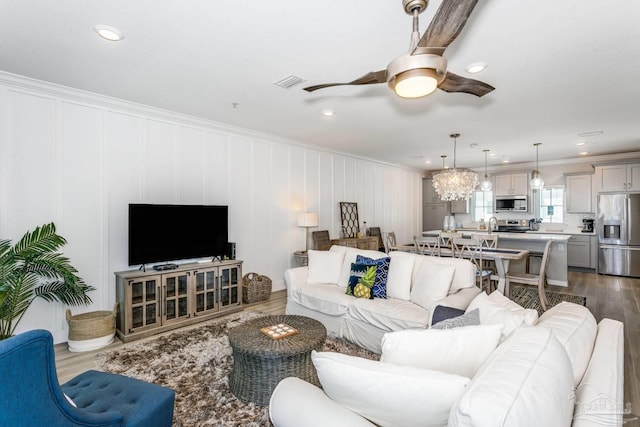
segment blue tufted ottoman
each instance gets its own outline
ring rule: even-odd
[[[75,377],[61,386],[65,394],[69,396],[79,408],[87,412],[98,414],[113,410],[115,410],[124,416],[124,425],[134,427],[171,427],[174,407],[175,392],[171,389],[129,377],[91,370]]]

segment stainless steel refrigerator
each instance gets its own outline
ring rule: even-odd
[[[598,193],[598,215],[596,223],[599,244],[598,265],[598,273],[605,274],[636,277],[640,277],[640,193]]]

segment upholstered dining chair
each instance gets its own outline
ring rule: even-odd
[[[434,236],[414,236],[414,241],[415,253],[418,254],[433,256],[439,256],[439,239]]]
[[[125,376],[91,370],[80,374],[61,386],[59,385],[56,370],[52,335],[47,330],[32,330],[13,337],[0,341],[0,376],[2,383],[0,390],[1,407],[0,426],[89,426],[168,427],[172,426],[175,392],[168,388]]]
[[[467,259],[471,261],[476,267],[475,274],[478,285],[481,290],[483,289],[483,285],[486,285],[488,294],[491,290],[490,281],[492,274],[492,270],[484,269],[483,266],[483,248],[481,240],[470,238],[453,238],[452,243],[453,252],[455,257]]]
[[[329,250],[331,246],[331,242],[329,232],[328,230],[321,230],[312,232],[312,238],[315,250]]]
[[[545,245],[540,266],[539,274],[521,273],[508,274],[506,277],[505,286],[505,295],[510,297],[510,283],[518,283],[528,285],[533,285],[538,287],[538,293],[541,305],[544,311],[546,311],[548,302],[545,292],[547,263],[551,250],[552,240],[548,240]]]

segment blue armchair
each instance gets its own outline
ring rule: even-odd
[[[167,388],[124,376],[95,371],[88,371],[79,375],[63,385],[59,385],[56,373],[52,335],[46,330],[32,330],[0,342],[0,426],[110,426],[171,427],[175,392]],[[75,407],[66,399],[65,394],[73,400]]]

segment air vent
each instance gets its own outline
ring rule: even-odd
[[[276,85],[286,89],[289,89],[307,80],[305,80],[297,76],[293,75],[290,75],[274,83]]]

